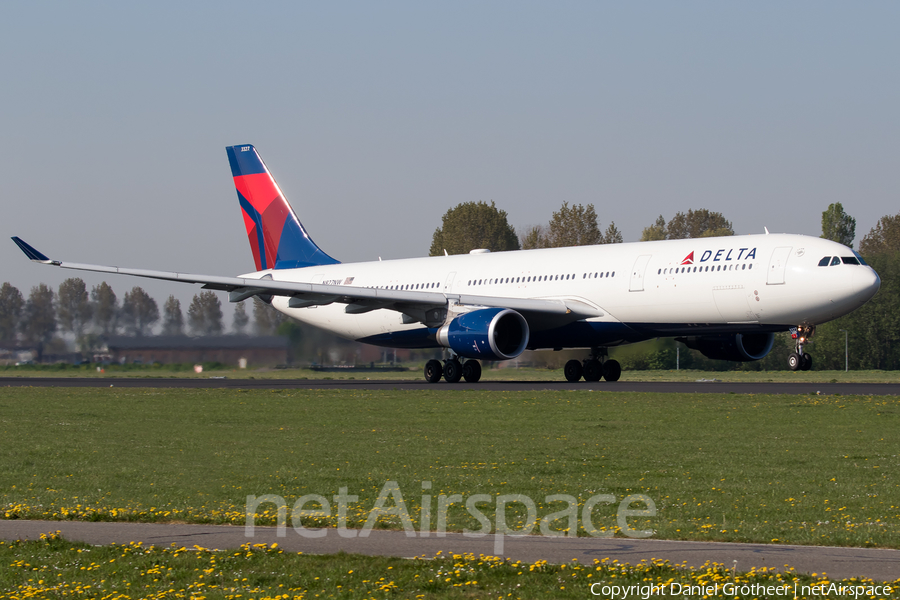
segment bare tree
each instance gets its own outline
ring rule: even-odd
[[[200,335],[220,335],[223,330],[223,325],[222,321],[223,315],[220,302],[215,292],[208,290],[194,296],[188,310],[188,324],[193,334]]]
[[[23,309],[25,302],[23,297],[20,291],[9,283],[5,281],[0,288],[0,340],[7,341],[15,341],[20,325]]]
[[[127,331],[136,336],[143,336],[151,333],[152,326],[159,320],[159,312],[157,302],[141,288],[137,286],[124,295],[121,313],[123,323]]]
[[[248,315],[243,301],[236,303],[233,316],[233,329],[236,334],[244,334],[249,322],[249,315]]]
[[[59,285],[57,297],[57,315],[59,324],[63,331],[72,332],[80,345],[87,326],[91,320],[93,309],[85,283],[82,279],[77,277],[67,279]]]
[[[101,284],[93,287],[91,291],[91,299],[93,306],[93,321],[96,329],[102,336],[108,337],[115,334],[118,329],[119,307],[116,294],[106,282],[102,282]]]
[[[57,329],[55,298],[53,289],[42,283],[33,287],[24,308],[24,320],[22,326],[22,333],[26,340],[37,345],[39,358],[43,355],[43,346],[51,340]]]
[[[284,315],[276,310],[271,305],[264,302],[257,297],[254,297],[254,327],[258,335],[275,335],[279,327],[286,319]]]
[[[184,333],[184,322],[183,313],[180,305],[180,301],[170,294],[164,306],[164,311],[162,335],[180,335]]]

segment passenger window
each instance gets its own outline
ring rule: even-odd
[[[834,256],[831,261],[831,266],[833,266],[841,264],[841,262],[840,257]]]
[[[854,257],[841,257],[842,262],[845,264],[855,265],[859,265],[860,264],[858,260]]]
[[[822,267],[827,266],[828,266],[831,259],[831,257],[824,257],[818,262],[818,266]]]

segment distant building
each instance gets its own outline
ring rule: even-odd
[[[137,337],[114,336],[109,339],[107,346],[112,362],[149,364],[155,362],[164,364],[216,362],[237,367],[244,358],[248,366],[267,366],[284,365],[289,363],[289,342],[284,336],[258,336],[234,335],[199,337],[183,336],[159,336]]]
[[[16,341],[0,341],[0,365],[5,365],[7,366],[22,363],[32,362],[35,358],[36,354],[32,348],[20,346]]]

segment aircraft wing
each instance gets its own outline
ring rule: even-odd
[[[228,277],[137,269],[59,261],[49,258],[19,238],[13,236],[13,240],[32,261],[68,269],[126,275],[195,284],[202,284],[203,288],[229,292],[229,301],[237,302],[256,296],[290,296],[289,306],[297,308],[338,303],[346,304],[345,311],[352,314],[360,314],[379,309],[393,310],[404,314],[404,320],[410,323],[419,321],[428,324],[441,320],[433,311],[454,304],[471,306],[508,308],[519,311],[530,321],[529,312],[537,318],[572,321],[605,315],[598,308],[576,299],[530,299],[402,290],[282,281],[264,276],[260,278]]]

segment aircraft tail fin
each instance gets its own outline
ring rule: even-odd
[[[295,268],[340,263],[328,255],[315,244],[299,220],[253,145],[237,145],[226,148],[250,244],[257,270]]]

